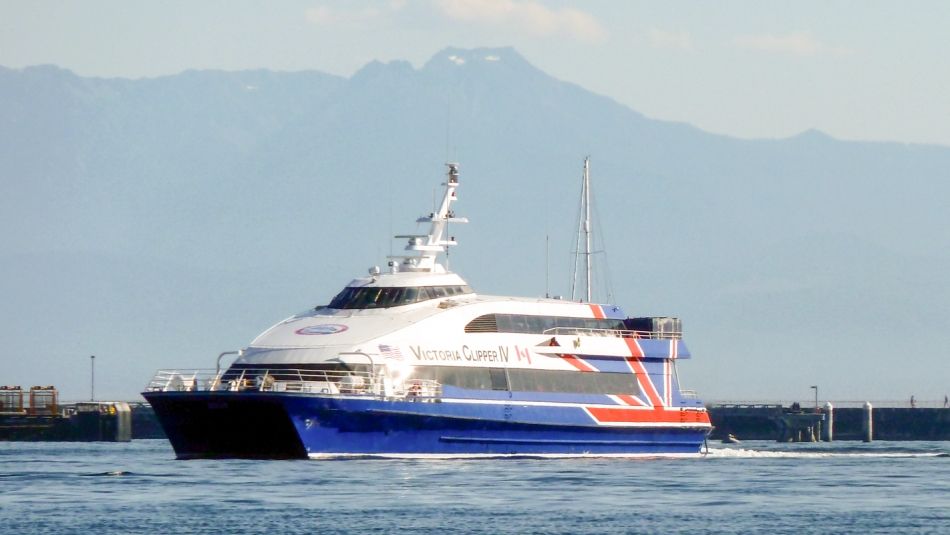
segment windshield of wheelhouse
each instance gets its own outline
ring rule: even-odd
[[[454,286],[403,287],[347,287],[332,300],[327,307],[337,309],[362,309],[385,308],[406,305],[423,301],[472,293],[471,287],[464,285],[456,285]]]

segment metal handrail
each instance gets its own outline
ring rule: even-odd
[[[682,331],[666,331],[668,332],[616,329],[605,329],[578,327],[553,327],[543,331],[542,334],[549,335],[572,335],[595,336],[647,339],[682,339]]]
[[[342,352],[339,354],[341,357],[347,355],[354,355],[366,357],[369,360],[372,374],[375,374],[376,369],[376,365],[372,355],[366,353],[361,351],[354,351],[352,352]]]
[[[219,374],[221,369],[221,360],[224,356],[232,354],[240,354],[240,351],[235,350],[233,351],[227,351],[220,353],[217,358],[216,365],[216,374]]]
[[[158,370],[144,390],[154,392],[207,392],[218,391],[241,392],[272,392],[309,393],[327,395],[362,395],[383,398],[410,398],[414,400],[428,400],[442,397],[442,385],[438,381],[423,379],[409,379],[391,384],[387,395],[387,378],[374,372],[345,370],[318,370],[278,368],[243,368],[225,371],[204,369]]]

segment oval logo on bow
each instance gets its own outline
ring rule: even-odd
[[[295,333],[299,335],[328,335],[346,331],[349,327],[339,324],[321,324],[319,325],[313,325],[296,330]]]

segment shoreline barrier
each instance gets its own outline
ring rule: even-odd
[[[710,436],[712,440],[725,439],[730,433],[741,440],[796,440],[811,441],[811,435],[826,440],[860,440],[868,442],[872,440],[926,440],[939,441],[950,440],[950,408],[916,407],[882,407],[864,401],[860,407],[842,407],[835,402],[817,410],[813,407],[804,408],[794,405],[787,407],[776,404],[711,404],[707,406],[714,429]]]

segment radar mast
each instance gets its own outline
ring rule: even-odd
[[[469,219],[462,217],[456,217],[451,206],[457,199],[456,191],[459,185],[459,163],[447,163],[446,181],[442,184],[445,188],[441,202],[437,210],[417,219],[417,223],[430,223],[429,233],[425,234],[403,235],[396,235],[395,238],[409,240],[404,250],[419,253],[415,254],[389,256],[391,268],[404,271],[442,273],[448,272],[444,266],[436,262],[439,253],[447,252],[448,247],[458,245],[453,236],[445,236],[449,223],[467,223]]]

